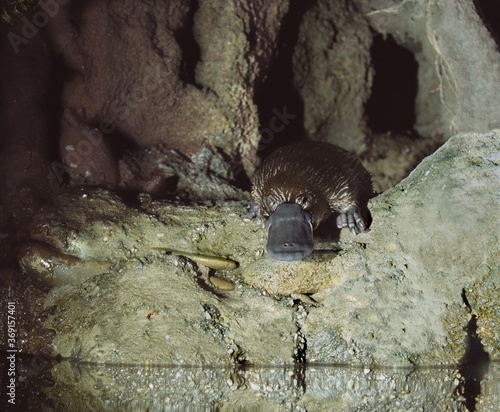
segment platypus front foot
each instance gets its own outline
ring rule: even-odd
[[[351,206],[343,211],[337,218],[336,222],[339,229],[345,228],[349,228],[352,234],[355,235],[364,232],[368,230],[364,221],[361,216],[359,207],[355,206]]]

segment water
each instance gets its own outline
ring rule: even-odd
[[[348,411],[500,411],[500,363],[487,363],[465,367],[405,368],[378,368],[325,365],[300,365],[281,367],[255,367],[235,366],[210,368],[136,365],[105,365],[19,357],[17,370],[16,405],[6,410],[87,411]],[[3,403],[6,394],[2,391]]]

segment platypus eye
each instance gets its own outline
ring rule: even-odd
[[[296,197],[295,202],[296,203],[300,205],[304,208],[305,208],[308,206],[312,199],[312,196],[310,195],[300,195]]]
[[[267,196],[267,201],[268,205],[271,210],[275,210],[278,205],[278,201],[277,200],[274,196],[270,195]]]

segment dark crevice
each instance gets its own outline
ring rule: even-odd
[[[218,149],[218,153],[224,160],[228,166],[228,175],[231,184],[240,189],[246,191],[250,191],[252,184],[250,179],[243,169],[241,158],[241,154],[238,153],[232,158],[226,154],[222,149]]]
[[[201,51],[199,46],[195,39],[193,31],[194,23],[194,17],[199,7],[198,0],[191,0],[189,11],[185,17],[185,20],[181,29],[177,30],[174,34],[176,40],[179,45],[182,54],[180,78],[183,83],[193,85],[199,89],[203,88],[196,82],[196,67],[201,55]]]
[[[467,298],[465,289],[462,289],[461,297],[463,301],[463,302],[467,308],[467,309],[470,313],[471,311],[472,310],[469,302]]]
[[[302,327],[309,312],[310,304],[302,302],[302,299],[293,299],[293,305],[295,310],[293,314],[294,322],[297,329],[294,335],[294,350],[293,357],[296,365],[297,381],[298,386],[302,386],[305,394],[305,369],[300,365],[305,365],[307,362],[307,339],[305,335],[302,331]],[[312,303],[314,301],[310,299]]]
[[[386,38],[378,33],[374,38],[370,52],[374,74],[373,83],[370,97],[365,108],[368,127],[374,132],[387,133],[387,132],[413,134],[415,121],[415,103],[418,86],[418,64],[412,52],[396,43],[393,37],[389,34]]]
[[[292,386],[298,389],[300,389],[304,395],[307,391],[307,385],[306,372],[307,368],[305,363],[300,363],[295,362],[294,367],[292,378],[293,384]]]
[[[488,370],[490,359],[489,355],[485,350],[477,331],[477,318],[475,314],[472,314],[470,319],[466,328],[467,334],[466,351],[460,362],[459,372],[463,379],[457,388],[458,394],[464,397],[464,403],[467,410],[472,412],[476,410],[477,399],[481,392],[481,382]],[[465,290],[462,290],[462,299],[469,312],[473,312],[467,298]]]
[[[500,49],[500,0],[473,0],[474,5],[477,13],[490,33],[493,39],[496,43],[498,48]]]
[[[289,10],[283,21],[277,40],[278,50],[271,64],[265,80],[255,87],[255,102],[258,108],[261,134],[261,140],[258,153],[261,158],[265,157],[281,145],[306,138],[306,133],[304,127],[304,111],[303,102],[293,83],[293,52],[297,43],[300,25],[306,12],[315,4],[317,0],[304,0],[290,3]],[[288,117],[284,116],[283,111]]]
[[[231,179],[231,183],[237,188],[244,191],[250,192],[252,187],[251,180],[245,172],[241,163],[240,156],[238,155],[235,160],[231,162],[230,167],[234,172],[232,171],[230,175]]]

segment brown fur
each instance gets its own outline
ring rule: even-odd
[[[252,195],[259,206],[261,215],[266,218],[273,213],[278,205],[285,202],[302,204],[303,208],[311,213],[314,227],[316,227],[333,213],[341,213],[353,205],[360,208],[364,216],[368,213],[366,207],[369,198],[373,195],[371,177],[355,155],[339,147],[323,142],[305,141],[288,145],[278,149],[268,157],[254,175]]]

